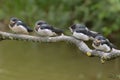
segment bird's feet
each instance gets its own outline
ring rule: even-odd
[[[87,52],[87,54],[86,52],[87,56],[90,56],[88,57],[92,56],[91,52]]]
[[[106,60],[102,59],[100,60],[103,65],[105,62],[105,61]]]

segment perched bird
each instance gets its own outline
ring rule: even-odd
[[[62,35],[63,34],[63,30],[56,28],[50,25],[46,22],[41,20],[40,20],[36,22],[35,25],[34,29],[37,34],[44,37],[48,37],[53,36]]]
[[[20,20],[16,18],[15,19],[14,17],[10,19],[9,27],[13,32],[23,34],[29,34],[29,32],[33,32],[33,30],[31,29],[24,23]]]
[[[97,50],[107,52],[109,52],[113,49],[111,48],[115,48],[115,46],[107,39],[101,35],[97,35],[99,36],[96,36],[92,44],[93,47]]]
[[[69,27],[70,31],[73,33],[73,37],[74,37],[81,40],[86,41],[88,41],[90,39],[94,39],[98,34],[99,36],[99,33],[89,30],[85,25],[79,24],[73,24],[73,25]]]

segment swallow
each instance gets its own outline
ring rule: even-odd
[[[46,22],[41,20],[40,20],[36,22],[35,25],[34,29],[37,34],[43,37],[48,37],[62,35],[63,34],[63,30],[57,28],[50,25]]]
[[[97,50],[107,52],[113,51],[111,50],[114,48],[116,47],[106,38],[101,35],[98,35],[98,37],[97,35],[93,41],[92,46]]]
[[[81,24],[73,24],[73,25],[69,27],[70,31],[73,33],[73,37],[74,37],[81,40],[86,41],[90,40],[91,39],[92,40],[98,35],[100,34],[97,32],[92,31],[88,29],[85,25]]]
[[[14,33],[25,34],[30,34],[28,33],[33,32],[33,30],[20,20],[17,18],[14,17],[10,19],[9,27]]]

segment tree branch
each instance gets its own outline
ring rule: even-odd
[[[87,54],[89,56],[95,56],[100,58],[103,63],[105,60],[111,60],[120,56],[120,50],[114,49],[112,49],[112,51],[108,53],[107,53],[100,51],[93,50],[88,47],[86,43],[80,40],[73,38],[75,37],[63,35],[55,37],[44,37],[34,36],[28,35],[18,34],[14,34],[0,31],[0,40],[18,40],[25,41],[40,42],[54,42],[63,41],[67,41],[72,43],[75,44],[78,48],[80,50],[85,54]]]

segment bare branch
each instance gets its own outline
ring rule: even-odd
[[[88,47],[86,43],[80,40],[73,38],[75,37],[63,35],[55,37],[44,37],[34,36],[28,35],[18,34],[14,34],[0,31],[0,40],[17,40],[26,41],[41,42],[54,42],[63,41],[67,41],[72,43],[76,45],[79,49],[80,50],[85,54],[87,54],[89,56],[94,56],[99,57],[102,61],[107,60],[111,60],[115,58],[120,56],[120,50],[114,49],[112,49],[112,51],[108,53],[107,53],[100,51],[93,50]]]

